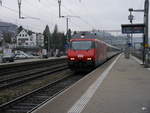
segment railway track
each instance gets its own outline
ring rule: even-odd
[[[41,77],[45,76],[49,74],[51,74],[55,72],[67,69],[68,67],[67,63],[62,63],[64,64],[59,64],[48,67],[40,68],[27,71],[13,74],[7,75],[9,76],[0,77],[0,89],[2,89],[10,87],[21,84],[25,82],[27,82],[35,79]]]
[[[82,75],[74,75],[72,72],[71,74],[67,74],[67,76],[62,76],[61,78],[57,78],[57,80],[53,82],[52,82],[45,86],[37,89],[31,92],[27,93],[26,94],[4,104],[0,105],[0,113],[30,113],[38,107],[40,106],[57,95],[58,94],[67,88],[80,79],[84,77],[82,73]],[[109,61],[111,59],[110,57]],[[86,75],[85,72],[84,75]],[[64,75],[66,75],[65,73]]]
[[[72,74],[70,76],[64,77],[57,80],[45,86],[31,92],[20,97],[15,99],[16,100],[11,101],[0,106],[0,112],[3,113],[29,113],[33,110],[37,108],[39,106],[55,96],[62,91],[67,88],[74,83],[83,77],[83,75],[79,75],[75,76]]]

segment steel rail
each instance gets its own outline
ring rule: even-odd
[[[79,76],[72,76],[73,74],[69,75],[71,76],[64,77],[57,80],[45,86],[35,90],[22,96],[15,99],[9,102],[2,105],[0,105],[0,112],[7,113],[28,113],[32,111],[34,109],[35,109],[42,104],[46,102],[55,96],[59,93],[61,92],[80,79],[84,76],[83,75],[81,76],[77,75]]]
[[[0,89],[3,89],[15,86],[16,85],[22,84],[23,83],[28,82],[35,79],[45,76],[49,74],[53,74],[52,73],[67,69],[68,67],[67,63],[63,64],[61,64],[54,66],[50,67],[52,68],[47,68],[43,70],[38,70],[40,71],[33,72],[29,74],[27,73],[23,75],[17,76],[13,78],[10,78],[0,81]]]

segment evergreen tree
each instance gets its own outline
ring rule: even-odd
[[[57,48],[59,51],[65,51],[66,38],[64,34],[65,33],[58,32],[58,27],[59,26],[55,25],[54,30],[52,35],[53,43],[53,47],[52,45],[54,52]]]
[[[58,34],[58,30],[57,23],[54,28],[53,37],[53,47],[54,49],[58,49],[59,40],[58,37],[59,39]]]
[[[62,38],[61,42],[62,42],[61,46],[61,50],[64,51],[65,51],[66,47],[65,48],[66,42],[66,37],[64,33],[62,33],[62,37],[61,40]]]
[[[75,31],[74,30],[73,35],[77,34],[77,31]]]
[[[66,41],[64,33],[58,33],[58,34],[57,47],[56,45],[57,49],[58,49],[62,51],[64,51],[65,47]]]
[[[22,25],[21,27],[20,25],[17,30],[17,34],[21,32],[23,29]]]
[[[52,47],[52,40],[50,32],[49,27],[47,24],[46,27],[43,33],[44,37],[44,48],[48,50],[48,48],[51,49]]]
[[[5,42],[11,44],[12,42],[12,38],[11,40],[12,36],[12,33],[8,32],[3,32],[3,37]]]
[[[27,31],[29,35],[32,35],[34,33],[30,30]]]
[[[71,29],[69,29],[67,33],[68,35],[68,42],[71,38]]]

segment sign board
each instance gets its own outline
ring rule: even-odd
[[[128,43],[128,47],[132,47],[132,44],[130,43]]]
[[[64,48],[68,48],[69,45],[67,44],[63,45],[66,47]]]
[[[144,33],[144,29],[145,25],[143,24],[123,24],[121,25],[122,29],[122,33],[125,34],[127,34],[136,33],[134,34],[139,33]]]

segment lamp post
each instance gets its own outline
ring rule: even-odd
[[[19,12],[19,19],[23,19],[25,18],[21,16],[21,10],[22,0],[18,0],[18,4]]]
[[[69,40],[68,37],[69,39],[68,35],[69,25],[69,18],[81,18],[78,16],[74,16],[68,15],[66,16],[61,16],[62,18],[66,18],[66,32],[67,40]]]
[[[132,14],[133,9],[129,9],[130,14],[128,18],[129,19],[131,24],[133,23],[134,16]],[[133,34],[131,32],[131,44],[133,44]]]
[[[58,0],[59,10],[59,18],[61,18],[61,0]]]
[[[133,9],[131,8],[129,9],[130,15],[128,16],[128,20],[130,20],[131,25],[133,22],[134,16],[132,15]],[[128,38],[129,42],[129,44],[130,42],[132,46],[133,42],[133,34],[131,33],[132,34],[128,36],[129,40]],[[129,47],[129,55],[131,52],[131,47]]]
[[[132,8],[129,9],[130,12],[144,12],[144,26],[145,24],[144,30],[143,45],[144,48],[143,53],[143,64],[146,66],[144,67],[148,67],[148,61],[149,47],[149,38],[148,40],[149,34],[148,35],[149,28],[149,24],[148,26],[149,20],[148,21],[149,17],[149,0],[145,0],[144,11],[143,9],[139,9],[135,10]]]
[[[148,61],[149,47],[149,39],[148,41],[149,35],[148,33],[149,29],[149,24],[148,26],[149,22],[149,19],[148,21],[149,17],[149,0],[145,0],[144,14],[144,22],[145,26],[144,33],[144,39],[145,43],[144,41],[145,54],[144,57],[145,55],[145,67],[148,67]]]
[[[69,18],[81,18],[78,16],[69,16],[71,15],[63,16],[61,14],[61,0],[58,0],[59,10],[59,18],[66,18],[66,31],[67,40],[68,42],[68,37],[69,23]]]

